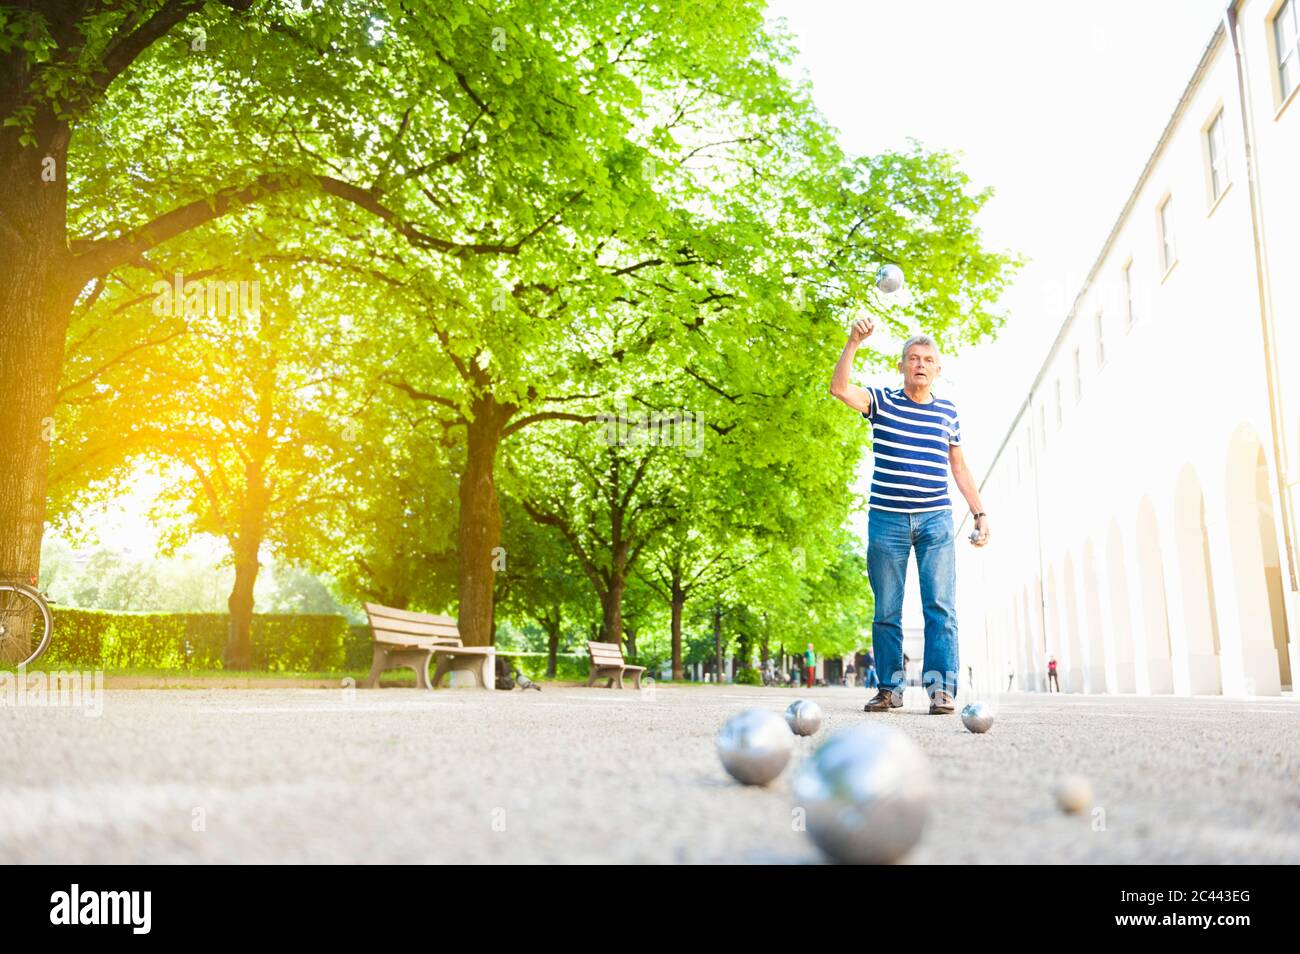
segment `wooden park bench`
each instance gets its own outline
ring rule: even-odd
[[[613,644],[589,641],[588,646],[590,658],[590,674],[587,686],[592,686],[598,678],[604,678],[608,680],[606,688],[612,687],[616,682],[618,688],[623,689],[623,676],[625,672],[632,675],[635,689],[640,689],[640,678],[646,667],[630,665],[625,662],[620,646]]]
[[[367,681],[368,688],[377,687],[381,673],[386,669],[408,667],[415,671],[417,686],[423,689],[436,688],[445,673],[455,670],[471,672],[479,688],[495,689],[494,672],[495,647],[467,647],[462,644],[456,620],[450,617],[402,610],[366,602],[365,606],[374,640],[372,665]],[[431,685],[428,670],[430,660],[435,657],[437,662]]]

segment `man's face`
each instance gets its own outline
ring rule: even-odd
[[[903,374],[905,387],[930,387],[939,376],[940,368],[938,356],[931,346],[920,344],[913,344],[908,350],[900,364],[900,370]]]

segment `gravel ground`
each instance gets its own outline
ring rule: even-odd
[[[711,737],[727,716],[752,705],[781,712],[796,692],[744,687],[659,687],[646,693],[549,685],[543,692],[282,689],[108,690],[97,718],[72,708],[0,707],[0,863],[304,862],[389,863],[416,862],[816,862],[815,845],[792,825],[791,768],[767,788],[742,787],[724,774]],[[866,715],[864,690],[825,688],[806,691],[827,713],[827,724],[815,738],[798,740],[794,765],[832,731],[870,719],[900,728],[926,751],[936,783],[929,825],[908,863],[1300,863],[1300,700],[1005,694],[990,734],[967,734],[957,716],[928,716],[920,689],[909,690],[906,710]],[[1053,806],[1051,783],[1069,772],[1087,776],[1104,815],[1065,816]]]

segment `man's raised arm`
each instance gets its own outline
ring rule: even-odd
[[[872,332],[873,326],[869,319],[859,319],[854,321],[850,331],[849,338],[835,367],[830,387],[830,393],[849,406],[864,414],[871,410],[871,396],[869,391],[850,383],[850,374],[854,357],[859,347]]]

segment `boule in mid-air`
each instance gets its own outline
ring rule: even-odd
[[[886,264],[877,271],[875,279],[877,288],[882,292],[889,294],[897,292],[902,286],[904,282],[904,274],[901,268],[894,264]]]

